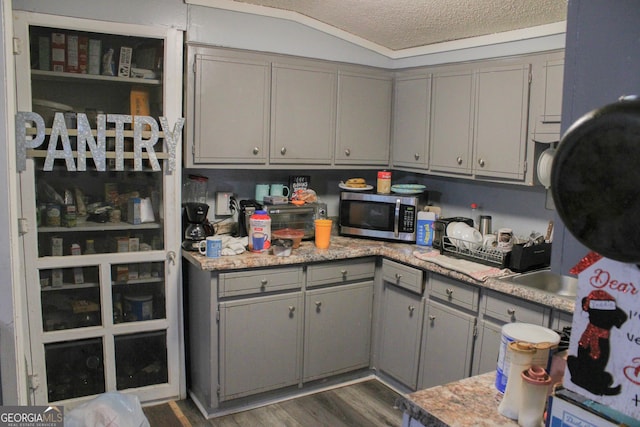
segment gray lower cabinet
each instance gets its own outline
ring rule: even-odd
[[[258,297],[220,303],[220,345],[219,349],[220,377],[220,400],[222,401],[297,384],[299,380],[300,364],[302,347],[303,307],[303,296],[301,291],[288,294]]]
[[[384,259],[383,264],[383,279],[380,315],[379,353],[377,364],[377,369],[412,389],[417,389],[418,372],[424,307],[423,290],[423,271]]]
[[[427,303],[425,314],[418,387],[420,389],[436,386],[468,377],[471,371],[472,357],[476,332],[477,316],[480,292],[479,288],[453,279],[436,274],[431,274],[429,281],[430,294]]]
[[[482,318],[479,324],[478,335],[474,357],[472,375],[482,374],[496,369],[501,339],[501,329],[504,324],[512,322],[528,323],[548,327],[550,323],[551,308],[492,291],[486,291],[483,295],[483,299],[481,304]]]
[[[419,370],[420,376],[418,384],[419,389],[432,387],[468,377],[471,368],[474,331],[477,318],[473,316],[434,301],[428,301],[425,317],[423,350]]]
[[[373,301],[373,280],[326,288],[307,290],[305,297],[305,320],[303,381],[308,381],[369,366],[371,341],[371,325]]]

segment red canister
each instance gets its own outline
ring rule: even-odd
[[[391,171],[382,170],[378,172],[377,177],[377,192],[381,194],[389,194],[391,191]]]

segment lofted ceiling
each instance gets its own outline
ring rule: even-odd
[[[233,3],[243,3],[297,13],[393,51],[521,29],[566,21],[567,0],[233,0]]]

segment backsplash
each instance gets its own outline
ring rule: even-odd
[[[443,216],[471,216],[470,204],[475,203],[479,206],[475,215],[491,215],[494,231],[501,227],[510,227],[517,236],[528,236],[533,230],[545,234],[548,222],[554,218],[554,211],[545,208],[546,194],[544,188],[479,182],[429,176],[398,171],[393,171],[392,183],[416,183],[425,185],[429,193],[429,203],[442,207]],[[184,174],[197,173],[208,177],[208,202],[210,206],[209,215],[210,220],[220,220],[225,217],[215,218],[215,192],[233,192],[238,200],[255,198],[255,184],[270,183],[288,184],[290,175],[310,175],[310,188],[316,191],[320,201],[327,203],[329,217],[337,216],[340,190],[338,186],[340,182],[352,177],[363,177],[370,185],[376,185],[377,170],[334,170],[330,171],[318,170],[232,170],[188,169]]]

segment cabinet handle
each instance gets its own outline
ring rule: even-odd
[[[348,276],[347,275],[347,270],[343,270],[345,269],[341,270],[341,275],[344,277]]]
[[[514,316],[516,312],[517,311],[513,308],[509,308],[508,310],[507,308],[507,314],[511,316]]]
[[[429,315],[429,319],[431,322],[435,321],[436,317],[437,316],[431,315]]]
[[[415,153],[414,156],[415,160],[419,160],[420,156],[420,155],[419,153]]]
[[[351,153],[350,148],[349,150],[348,148],[344,150],[344,152],[346,156],[350,156]]]
[[[255,155],[259,154],[260,150],[258,147],[254,147],[252,151],[254,155]]]
[[[280,151],[281,155],[285,155],[287,150],[286,147],[282,147]]]
[[[411,305],[409,306],[408,307],[409,313],[412,314],[413,314],[413,313],[415,309],[415,307]]]
[[[454,291],[452,288],[447,288],[446,291],[447,296],[451,297],[453,295]]]
[[[295,310],[295,306],[289,306],[288,308],[290,313],[293,314]]]
[[[176,261],[176,253],[173,251],[169,251],[167,254],[167,258],[172,265],[175,265]]]
[[[322,304],[322,302],[320,301],[315,301],[315,304],[317,308],[320,308]]]
[[[485,162],[484,159],[480,158],[478,160],[478,165],[479,163],[480,167],[484,167],[485,166]]]
[[[463,160],[459,155],[456,159],[457,164],[460,165],[461,165]]]
[[[266,287],[267,283],[268,285],[268,280],[266,279],[262,279],[260,283],[261,283],[261,287],[263,288]]]
[[[397,273],[395,275],[396,282],[398,282],[399,283],[402,277],[402,275]]]

